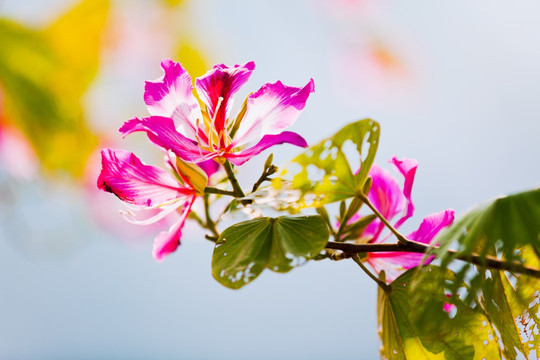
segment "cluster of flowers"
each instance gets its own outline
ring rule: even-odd
[[[144,100],[151,116],[144,118],[134,118],[124,123],[120,130],[124,137],[134,132],[145,132],[149,140],[165,152],[165,162],[172,173],[160,168],[143,164],[133,153],[122,150],[103,149],[102,154],[102,170],[98,179],[98,188],[113,193],[122,200],[138,209],[154,210],[153,216],[143,220],[127,217],[130,221],[141,224],[151,224],[178,210],[181,215],[169,230],[159,233],[154,241],[153,256],[159,261],[179,247],[183,226],[195,200],[203,194],[209,177],[219,166],[227,161],[238,166],[271,146],[287,143],[306,148],[307,143],[300,135],[284,130],[295,122],[314,87],[313,79],[301,88],[283,85],[280,81],[263,85],[258,91],[248,95],[234,121],[230,115],[234,95],[249,78],[255,66],[253,62],[231,67],[216,65],[204,75],[196,79],[194,88],[191,77],[180,64],[167,59],[161,63],[165,75],[159,80],[146,82]],[[369,200],[389,222],[401,214],[393,226],[397,229],[413,215],[414,207],[410,196],[418,164],[416,160],[406,159],[399,160],[394,157],[391,162],[404,177],[403,190],[389,172],[374,164],[370,171],[372,185],[368,195]],[[384,269],[388,280],[392,281],[404,271],[420,264],[423,254],[397,252],[369,253],[366,259],[377,273]],[[446,210],[425,217],[418,229],[406,237],[411,240],[428,244],[440,230],[453,222],[454,210]],[[363,232],[361,242],[380,243],[387,242],[392,235],[382,235],[385,225],[376,218]],[[184,169],[198,170],[201,176],[195,177],[189,175]],[[351,221],[361,216],[357,214]]]
[[[196,198],[202,194],[207,184],[196,183],[182,169],[184,163],[197,164],[209,175],[216,170],[218,165],[228,161],[235,165],[240,165],[269,147],[284,143],[304,147],[308,145],[300,135],[284,130],[295,122],[315,86],[312,79],[302,88],[283,85],[280,81],[263,85],[258,91],[249,95],[245,101],[237,117],[233,121],[230,116],[234,95],[248,80],[255,67],[253,62],[231,67],[216,65],[204,75],[196,79],[194,88],[191,77],[179,63],[166,59],[161,63],[165,75],[157,81],[147,81],[145,85],[144,100],[151,116],[144,118],[134,118],[124,123],[120,130],[124,137],[134,132],[145,132],[149,140],[165,151],[166,163],[173,174],[160,168],[143,164],[132,152],[108,149],[102,150],[102,170],[98,179],[98,188],[114,194],[126,203],[141,209],[158,211],[156,215],[142,221],[130,219],[134,223],[149,224],[160,220],[175,210],[179,210],[181,217],[167,232],[161,232],[155,239],[153,251],[154,258],[159,261],[179,247],[182,228]]]

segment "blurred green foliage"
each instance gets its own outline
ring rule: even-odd
[[[109,6],[109,0],[84,0],[44,30],[37,30],[29,28],[10,20],[0,18],[0,46],[3,50],[3,54],[0,58],[0,87],[3,94],[5,121],[12,123],[22,130],[29,140],[40,160],[44,169],[53,171],[63,169],[75,176],[81,176],[88,156],[97,144],[97,138],[88,128],[81,103],[82,96],[97,73],[102,34],[107,18]]]

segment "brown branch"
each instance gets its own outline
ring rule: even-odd
[[[402,252],[425,253],[429,250],[436,249],[424,244],[408,240],[405,244],[400,243],[390,244],[356,244],[335,242],[329,241],[325,247],[328,249],[340,250],[349,256],[360,253],[381,252]],[[446,250],[453,258],[481,266],[493,269],[514,272],[540,278],[540,270],[538,269],[527,267],[520,263],[501,260],[491,256],[481,256],[477,254],[466,254],[451,250]]]

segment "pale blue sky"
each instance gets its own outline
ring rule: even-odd
[[[540,184],[540,21],[540,4],[536,1],[509,2],[500,0],[437,2],[422,0],[414,2],[386,2],[361,14],[328,12],[328,1],[276,1],[268,2],[197,0],[188,5],[192,31],[213,60],[230,64],[254,60],[258,66],[242,95],[276,79],[298,87],[314,77],[316,90],[293,128],[313,144],[351,121],[370,116],[381,123],[382,132],[377,161],[382,165],[393,155],[415,158],[420,162],[413,194],[417,214],[404,229],[413,230],[425,215],[451,207],[459,214],[474,205],[498,195],[534,187]],[[376,286],[351,261],[310,263],[283,276],[265,271],[255,282],[236,292],[224,288],[210,277],[211,246],[193,226],[186,231],[181,248],[159,265],[150,256],[152,236],[132,247],[96,229],[83,213],[84,200],[60,184],[53,187],[40,183],[20,185],[0,175],[1,186],[15,188],[16,200],[0,200],[0,357],[14,359],[127,358],[226,359],[377,359],[379,344],[376,323]],[[115,66],[104,68],[88,100],[94,112],[113,118],[112,130],[130,117],[145,114],[142,99],[143,81],[159,77],[159,60],[167,54],[157,52],[146,59],[144,70],[122,84],[109,80]],[[353,78],[359,69],[338,69],[340,50],[365,39],[377,38],[388,46],[408,71],[403,80]],[[8,14],[27,21],[43,22],[70,1],[0,1],[0,15]],[[244,181],[256,175],[261,164],[252,159],[240,176]],[[118,96],[118,89],[124,90],[115,110],[113,100],[105,109],[96,99]],[[275,152],[278,165],[297,150],[287,147]],[[94,119],[101,128],[103,119]]]

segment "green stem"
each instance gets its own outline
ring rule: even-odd
[[[217,188],[210,187],[206,187],[204,191],[206,195],[207,194],[217,194],[222,195],[235,196],[235,192],[226,190],[224,190]]]
[[[245,195],[242,189],[241,188],[239,183],[235,176],[234,171],[230,162],[228,160],[223,164],[229,180],[233,188],[234,192],[234,196],[239,197],[245,197]]]
[[[260,177],[254,185],[251,192],[255,192],[260,186],[265,181],[269,181],[272,179],[268,177],[274,173],[279,169],[273,165],[268,166],[270,167],[265,168],[265,169]]]
[[[356,254],[352,256],[352,258],[368,276],[372,279],[386,292],[387,292],[391,289],[390,285],[387,284],[379,279],[367,269],[360,258],[358,254]]]
[[[204,227],[211,231],[212,233],[215,237],[219,237],[219,233],[218,231],[215,223],[211,218],[209,210],[209,195],[205,194],[203,198],[204,200],[205,223]]]
[[[357,196],[364,202],[383,223],[396,237],[399,243],[403,245],[407,245],[406,244],[411,241],[409,240],[395,229],[385,218],[375,207],[364,194],[358,194]]]

